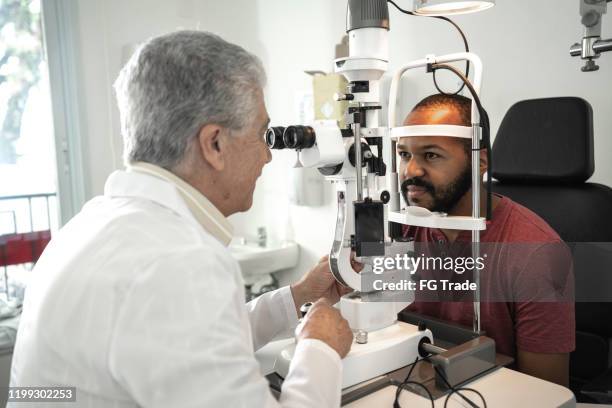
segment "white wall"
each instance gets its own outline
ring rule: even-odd
[[[273,125],[290,124],[299,120],[294,99],[310,85],[303,70],[330,70],[336,44],[344,32],[346,2],[342,0],[239,0],[228,2],[205,0],[81,0],[80,7],[81,54],[82,58],[88,129],[85,161],[90,164],[89,170],[92,195],[101,193],[106,176],[114,169],[121,167],[121,144],[117,114],[111,89],[111,85],[125,59],[125,48],[153,36],[179,28],[198,28],[215,32],[259,55],[263,60],[269,79],[265,95]],[[483,13],[455,18],[467,34],[472,50],[482,57],[485,69],[483,100],[490,114],[494,134],[504,114],[513,103],[523,99],[550,96],[580,96],[592,103],[595,121],[596,172],[591,181],[612,185],[612,161],[608,160],[612,147],[612,55],[604,55],[600,60],[601,70],[596,73],[580,73],[580,61],[569,57],[568,48],[582,36],[577,0],[498,0],[497,7]],[[275,153],[273,162],[267,166],[258,184],[253,208],[247,213],[231,217],[238,235],[254,234],[257,226],[266,225],[272,238],[295,239],[302,247],[301,262],[292,274],[285,274],[283,281],[293,280],[329,249],[335,220],[334,191],[327,185],[324,206],[311,208],[289,205],[287,195],[290,178],[292,157],[285,153]],[[440,21],[404,16],[391,9],[391,71],[408,60],[420,58],[429,53],[441,54],[461,50],[461,42],[451,25]],[[433,91],[429,77],[418,73],[406,79],[406,107]],[[604,37],[612,37],[612,16],[604,17]],[[407,8],[412,1],[403,0],[401,4]]]
[[[88,126],[86,156],[90,165],[90,190],[92,195],[101,194],[106,176],[113,170],[122,166],[121,156],[122,152],[118,115],[112,90],[112,84],[133,47],[151,37],[178,29],[201,29],[215,32],[229,40],[240,44],[259,55],[263,50],[258,41],[257,30],[257,20],[250,17],[257,14],[257,1],[236,1],[224,3],[222,8],[217,1],[206,0],[176,0],[172,1],[156,0],[84,0],[79,2],[82,71]]]
[[[581,60],[568,56],[569,46],[581,39],[582,31],[579,13],[578,0],[498,0],[495,7],[485,12],[454,18],[466,32],[472,50],[482,58],[484,67],[483,101],[490,115],[493,136],[505,113],[511,105],[520,100],[534,98],[558,96],[579,96],[590,102],[593,107],[595,124],[595,153],[596,171],[591,181],[612,185],[612,163],[608,158],[612,147],[612,54],[602,56],[599,61],[601,70],[592,74],[580,72]],[[443,22],[420,18],[405,18],[391,9],[392,40],[391,53],[392,69],[398,66],[399,62],[420,57],[427,53],[441,54],[457,50],[461,43],[452,26]],[[612,38],[612,9],[604,19],[603,38]],[[433,87],[428,85],[428,91],[433,92]],[[426,80],[424,74],[419,80]]]
[[[89,164],[89,191],[92,196],[102,193],[105,179],[112,170],[122,167],[118,113],[115,106],[112,84],[127,56],[129,49],[150,37],[180,28],[212,31],[260,56],[268,73],[267,103],[273,122],[278,124],[295,122],[294,91],[308,89],[308,79],[302,70],[309,69],[330,70],[333,57],[333,44],[329,44],[329,38],[339,39],[343,32],[343,24],[334,24],[335,16],[343,15],[345,4],[325,0],[297,1],[267,0],[263,1],[239,0],[225,3],[209,0],[128,0],[110,0],[106,1],[84,0],[79,3],[83,84],[86,105],[88,134],[84,149],[85,162]],[[231,217],[238,235],[254,235],[258,226],[265,225],[273,239],[294,239],[302,245],[301,264],[307,265],[326,251],[331,235],[330,224],[335,218],[330,206],[314,209],[296,207],[291,209],[291,219],[306,220],[320,226],[320,230],[308,228],[300,222],[296,222],[294,233],[289,226],[290,209],[287,200],[287,175],[290,167],[286,157],[280,157],[264,170],[264,174],[258,183],[253,208],[247,213]],[[303,271],[306,266],[300,266],[296,270]],[[327,198],[333,192],[328,187]]]

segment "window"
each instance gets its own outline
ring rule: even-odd
[[[58,229],[57,182],[53,124],[47,65],[44,55],[40,0],[0,0],[0,272],[4,281],[0,286],[0,291],[5,299],[14,300],[21,298],[29,270],[50,238],[50,232]]]

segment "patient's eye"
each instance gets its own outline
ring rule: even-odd
[[[411,158],[411,154],[409,152],[403,151],[399,151],[398,153],[401,159],[404,160],[409,160]]]
[[[426,152],[425,155],[424,154],[426,160],[432,160],[436,159],[440,157],[438,154],[431,152]]]

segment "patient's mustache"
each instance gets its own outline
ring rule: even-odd
[[[413,177],[415,178],[411,178],[404,180],[401,184],[401,189],[402,193],[407,194],[408,190],[408,186],[416,186],[425,188],[429,193],[433,194],[435,191],[435,187],[430,183],[417,177]]]

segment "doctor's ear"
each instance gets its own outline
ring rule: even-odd
[[[225,158],[224,154],[226,149],[226,144],[224,138],[222,137],[225,130],[223,127],[215,124],[207,124],[200,129],[197,138],[198,141],[197,146],[198,146],[203,159],[216,171],[222,171],[225,166]]]

